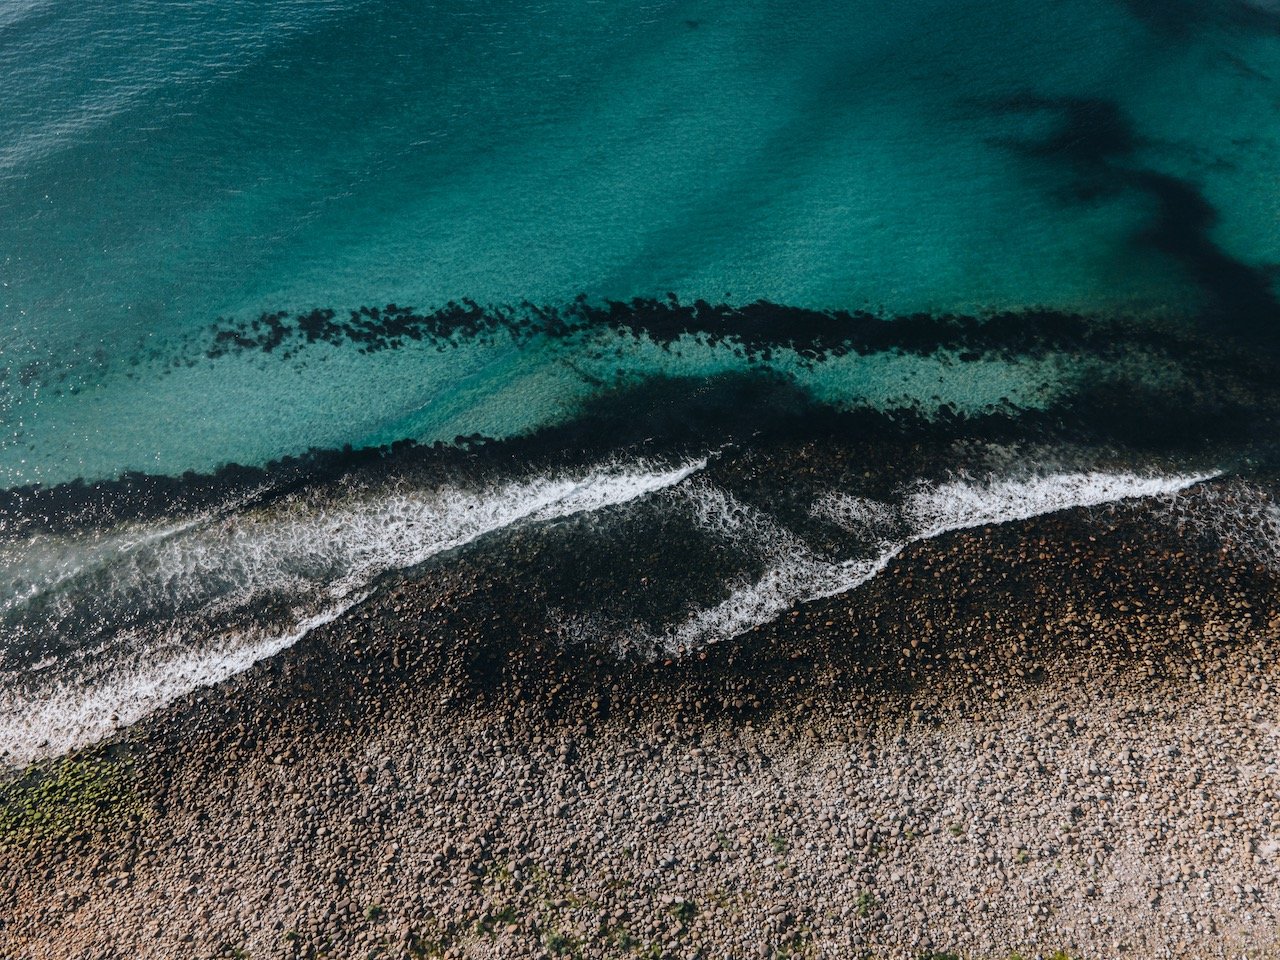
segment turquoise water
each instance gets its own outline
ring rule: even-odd
[[[1189,316],[1205,304],[1204,282],[1186,262],[1140,238],[1157,214],[1158,197],[1132,183],[1081,189],[1081,178],[1153,170],[1188,182],[1217,211],[1207,241],[1254,272],[1278,263],[1280,46],[1272,7],[1226,0],[1201,4],[1192,30],[1180,31],[1115,0],[780,4],[772,3],[541,4],[254,2],[135,3],[13,3],[0,18],[0,343],[5,369],[0,485],[259,463],[313,447],[517,432],[567,416],[604,376],[642,377],[660,367],[702,373],[742,366],[728,351],[659,361],[638,346],[605,372],[581,340],[454,342],[372,354],[318,343],[288,363],[271,354],[205,358],[200,332],[221,317],[244,322],[266,311],[395,302],[429,309],[462,296],[493,305],[663,295],[741,304],[759,299],[816,308],[973,313],[1040,306],[1104,315]],[[865,359],[860,370],[784,370],[817,396],[848,406],[957,403],[974,410],[1002,397],[1032,407],[1068,389],[1095,360],[1021,361],[929,377],[900,358]],[[1129,125],[1133,143],[1099,163],[1026,146],[1052,139],[1063,111],[1024,100],[1107,102]]]

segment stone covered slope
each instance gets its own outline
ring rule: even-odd
[[[241,679],[188,698],[84,759],[115,778],[86,811],[54,821],[9,820],[0,865],[11,882],[0,894],[0,957],[726,956],[1048,956],[1061,949],[1073,957],[1271,955],[1280,891],[1274,645],[1280,633],[1273,580],[1265,570],[1152,532],[1151,522],[1123,514],[1099,520],[1072,514],[963,534],[913,548],[865,590],[800,609],[737,641],[667,664],[622,664],[555,644],[533,601],[520,602],[519,558],[497,579],[479,553],[400,585]]]

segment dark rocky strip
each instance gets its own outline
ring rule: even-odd
[[[260,466],[229,464],[209,474],[189,472],[179,476],[133,473],[108,481],[23,486],[0,491],[0,535],[25,536],[29,531],[95,528],[132,520],[181,517],[199,511],[260,505],[303,489],[320,489],[343,478],[353,482],[399,477],[427,482],[484,478],[572,466],[613,456],[681,457],[736,444],[754,447],[811,442],[835,448],[849,445],[871,454],[868,462],[892,465],[900,454],[918,465],[962,466],[937,452],[957,442],[1071,445],[1111,449],[1151,461],[1176,463],[1191,459],[1221,467],[1268,468],[1273,455],[1277,406],[1268,363],[1244,358],[1228,364],[1207,345],[1199,359],[1217,373],[1191,377],[1171,389],[1127,381],[1095,381],[1041,412],[999,408],[973,417],[945,407],[934,417],[908,411],[840,410],[816,402],[793,382],[761,371],[706,379],[660,378],[604,390],[583,405],[572,420],[522,436],[498,440],[474,435],[428,446],[405,440],[386,447],[311,451]]]
[[[257,351],[290,357],[298,347],[308,344],[353,345],[365,352],[378,352],[420,341],[442,344],[451,340],[484,338],[502,332],[520,341],[536,337],[563,339],[593,332],[617,332],[668,347],[684,336],[694,336],[711,345],[728,342],[742,349],[748,358],[768,360],[775,349],[789,348],[814,361],[849,354],[866,354],[891,350],[924,355],[943,350],[1002,355],[1042,355],[1048,351],[1075,350],[1107,354],[1120,341],[1153,348],[1166,348],[1177,327],[1155,331],[1131,318],[1105,319],[1049,309],[1006,311],[982,316],[922,313],[887,317],[865,311],[821,310],[761,301],[743,305],[715,304],[701,299],[686,304],[671,292],[666,297],[592,303],[584,295],[568,305],[483,305],[468,299],[426,312],[392,303],[384,306],[362,306],[342,314],[330,307],[305,312],[277,311],[240,323],[224,318],[214,322],[206,355],[213,358],[240,351]]]

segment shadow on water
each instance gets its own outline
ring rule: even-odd
[[[1220,214],[1193,181],[1130,164],[1144,141],[1117,102],[1103,98],[1049,97],[1029,94],[996,103],[997,109],[1016,114],[1049,113],[1057,118],[1057,126],[1039,140],[1005,141],[1005,145],[1029,157],[1065,166],[1073,177],[1072,199],[1082,204],[1125,193],[1136,193],[1151,201],[1151,219],[1130,238],[1136,249],[1161,254],[1176,263],[1208,298],[1201,318],[1210,333],[1230,335],[1275,355],[1280,349],[1280,308],[1268,270],[1242,262],[1221,248],[1211,236]]]
[[[1271,8],[1262,2],[1246,0],[1119,0],[1127,11],[1155,33],[1165,38],[1181,42],[1190,39],[1207,27],[1262,34],[1280,34],[1280,9]]]

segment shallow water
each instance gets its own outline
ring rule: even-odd
[[[201,331],[221,317],[246,322],[265,312],[397,303],[432,309],[462,297],[493,305],[666,295],[733,303],[766,300],[814,308],[975,313],[1028,308],[1187,316],[1214,298],[1213,252],[1251,272],[1280,261],[1275,170],[1280,18],[1271,8],[1229,0],[1200,4],[1183,31],[1143,4],[1088,0],[1048,4],[985,3],[827,4],[798,11],[769,4],[522,5],[284,2],[242,4],[31,4],[11,9],[0,33],[0,72],[10,93],[0,109],[0,263],[5,433],[0,463],[6,485],[262,462],[315,447],[519,432],[559,418],[612,370],[581,360],[589,342],[453,343],[371,354],[311,344],[290,365],[269,354],[207,358]],[[855,403],[883,402],[834,375],[812,372],[824,395]],[[1013,364],[1007,374],[1016,403],[1054,377]],[[616,368],[643,377],[655,361],[640,349],[617,358]],[[732,366],[724,356],[685,357],[687,370]],[[907,382],[901,394],[928,407],[934,399],[920,382]],[[1138,173],[1175,179],[1190,192],[1178,197]],[[870,378],[935,379],[930,372],[869,371]]]

